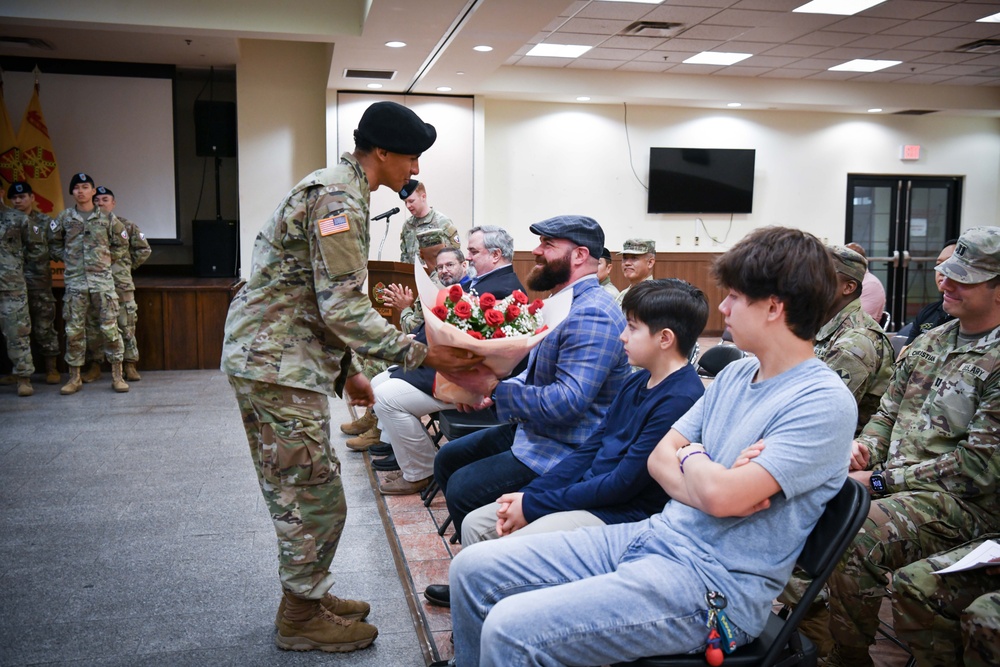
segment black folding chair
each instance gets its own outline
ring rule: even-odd
[[[729,364],[745,357],[746,353],[731,344],[721,343],[710,348],[704,352],[698,362],[697,370],[699,375],[705,377],[713,378]]]
[[[807,540],[797,563],[812,580],[798,604],[785,619],[778,613],[772,613],[763,632],[757,639],[725,656],[723,664],[727,667],[786,667],[792,665],[816,666],[816,647],[796,630],[798,625],[824,586],[840,558],[850,545],[868,514],[870,503],[869,491],[856,481],[848,478],[841,490],[829,503]],[[617,666],[630,665],[636,667],[703,667],[707,664],[703,653],[650,657]]]

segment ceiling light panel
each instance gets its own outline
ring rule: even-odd
[[[705,51],[682,61],[686,64],[698,64],[728,66],[744,60],[751,57],[753,54],[741,53],[715,52]]]
[[[830,71],[864,72],[868,73],[878,71],[890,67],[901,64],[902,61],[894,60],[880,60],[857,59],[838,65],[829,68]]]
[[[576,58],[590,50],[592,46],[565,44],[552,44],[542,43],[534,46],[525,54],[526,56],[568,58]]]
[[[877,5],[882,4],[883,0],[814,0],[792,10],[793,12],[838,15],[853,15],[859,13]]]

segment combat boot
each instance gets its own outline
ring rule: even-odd
[[[348,652],[368,647],[377,636],[378,632],[374,626],[362,621],[347,620],[327,610],[319,600],[303,599],[284,591],[285,606],[278,621],[275,643],[278,647],[287,650],[303,651],[316,650],[327,652]]]
[[[341,599],[328,593],[320,600],[320,604],[328,611],[347,620],[365,620],[370,612],[370,606],[367,602],[345,599]],[[284,596],[279,605],[278,611],[275,620],[276,627],[284,613],[286,605]]]
[[[131,382],[140,381],[141,377],[136,367],[135,362],[131,361],[124,361],[123,366],[124,376],[127,381]]]
[[[46,374],[45,378],[46,384],[53,385],[60,383],[61,375],[57,367],[57,359],[55,356],[45,357]]]
[[[381,430],[377,427],[373,427],[357,437],[348,439],[346,443],[349,448],[355,451],[364,451],[371,447],[380,443],[381,439]]]
[[[81,372],[81,381],[85,383],[91,383],[101,378],[101,362],[94,360]]]
[[[129,385],[124,380],[122,376],[122,362],[112,362],[112,387],[116,393],[124,393],[129,391]]]
[[[29,377],[17,377],[17,394],[20,398],[34,395],[34,390],[31,384]]]
[[[61,388],[60,393],[63,395],[69,395],[78,392],[82,387],[81,371],[79,366],[69,366],[69,381]]]
[[[346,434],[356,436],[360,435],[377,425],[377,419],[371,408],[368,408],[364,414],[353,422],[342,424],[340,427],[341,431]]]

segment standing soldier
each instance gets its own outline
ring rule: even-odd
[[[135,287],[131,272],[147,260],[151,253],[150,244],[136,224],[127,219],[113,213],[116,206],[116,200],[113,192],[104,186],[99,186],[96,190],[95,203],[103,213],[121,222],[129,238],[129,251],[112,265],[112,273],[119,302],[118,329],[122,338],[124,350],[123,365],[124,379],[129,382],[142,380],[135,366],[138,359],[138,349],[135,335],[138,309],[135,298]],[[100,347],[92,357],[96,362],[98,376],[100,372]],[[95,348],[90,345],[90,330],[88,321],[88,347],[92,352]]]
[[[451,241],[451,247],[460,247],[460,237],[457,229],[449,217],[429,206],[425,187],[422,181],[404,201],[410,215],[403,225],[400,242],[401,262],[413,264],[419,252],[419,244],[417,236],[419,232],[431,229],[441,229]]]
[[[13,366],[13,373],[16,378],[18,396],[31,396],[34,392],[30,382],[30,377],[34,370],[30,346],[31,327],[24,273],[24,255],[28,225],[28,218],[18,210],[3,207],[0,211],[0,329],[6,339],[7,351]]]
[[[119,306],[111,268],[112,264],[128,252],[129,246],[128,234],[119,220],[110,218],[99,210],[93,202],[95,192],[94,181],[88,174],[80,172],[72,177],[69,190],[76,202],[75,206],[66,209],[52,222],[51,255],[65,262],[65,290],[63,314],[66,324],[66,359],[70,372],[70,380],[60,389],[63,395],[74,394],[82,388],[80,373],[85,360],[86,344],[86,322],[88,309],[93,308],[99,313],[100,331],[103,338],[105,354],[112,366],[112,387],[117,392],[127,392],[129,387],[122,377],[123,347],[117,324]]]
[[[249,279],[232,302],[226,322],[222,366],[235,392],[262,492],[278,537],[279,578],[284,592],[276,620],[275,642],[281,649],[346,652],[368,647],[378,634],[375,627],[362,621],[371,610],[367,602],[337,599],[328,592],[334,583],[330,568],[347,515],[338,462],[329,439],[329,397],[346,391],[353,405],[372,406],[373,392],[354,353],[397,363],[408,370],[422,364],[453,373],[469,369],[483,360],[467,352],[448,347],[429,348],[398,332],[375,311],[363,288],[368,273],[370,192],[385,184],[397,193],[419,169],[418,156],[433,144],[437,132],[406,107],[392,102],[376,102],[366,109],[354,134],[355,150],[341,155],[337,165],[309,174],[288,193],[256,237]]]
[[[31,337],[39,346],[45,361],[46,383],[52,385],[60,383],[60,374],[57,368],[57,358],[59,354],[59,342],[55,326],[56,308],[53,293],[49,251],[47,238],[52,220],[49,216],[35,209],[35,197],[29,183],[20,181],[12,184],[8,190],[7,195],[14,208],[28,216],[27,236],[29,245],[25,250],[24,272],[31,323]]]

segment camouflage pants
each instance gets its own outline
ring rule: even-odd
[[[323,394],[230,376],[229,380],[235,392],[262,493],[272,519],[278,540],[279,578],[284,589],[302,597],[317,599],[322,597],[334,583],[329,571],[346,519],[347,507],[340,476],[340,464],[329,443],[329,398]]]
[[[894,629],[898,637],[905,642],[920,667],[950,667],[960,665],[967,667],[984,667],[1000,665],[1000,576],[981,569],[937,576],[933,571],[952,564],[966,555],[982,542],[976,541],[956,550],[913,563],[897,571],[893,578],[893,607]]]
[[[984,527],[971,512],[948,493],[922,492],[899,492],[887,497],[873,500],[865,523],[828,581],[831,617],[830,630],[836,644],[850,648],[868,647],[873,643],[878,624],[878,611],[892,572],[935,553],[955,547],[984,532]]]
[[[0,330],[6,340],[7,353],[12,363],[14,375],[21,377],[30,377],[34,370],[30,346],[31,325],[26,292],[20,291],[2,290],[0,294]]]
[[[58,337],[55,327],[56,309],[56,302],[51,289],[28,289],[28,300],[31,322],[32,338],[40,347],[43,356],[48,357],[58,356],[60,349]]]
[[[388,363],[382,360],[373,358],[361,357],[363,368],[362,372],[365,377],[370,380],[388,368]]]
[[[117,321],[117,325],[123,346],[123,360],[129,362],[137,362],[139,358],[135,333],[138,309],[133,290],[116,290],[119,306]],[[87,360],[101,361],[103,357],[102,350],[102,337],[100,331],[99,313],[91,308],[87,320]]]
[[[66,325],[66,350],[65,359],[68,365],[79,367],[84,365],[87,346],[86,321],[89,309],[93,309],[98,315],[100,340],[104,342],[104,352],[108,361],[114,363],[123,361],[123,348],[121,338],[118,332],[117,321],[119,307],[117,295],[114,291],[82,291],[67,289],[64,298],[64,317]]]

